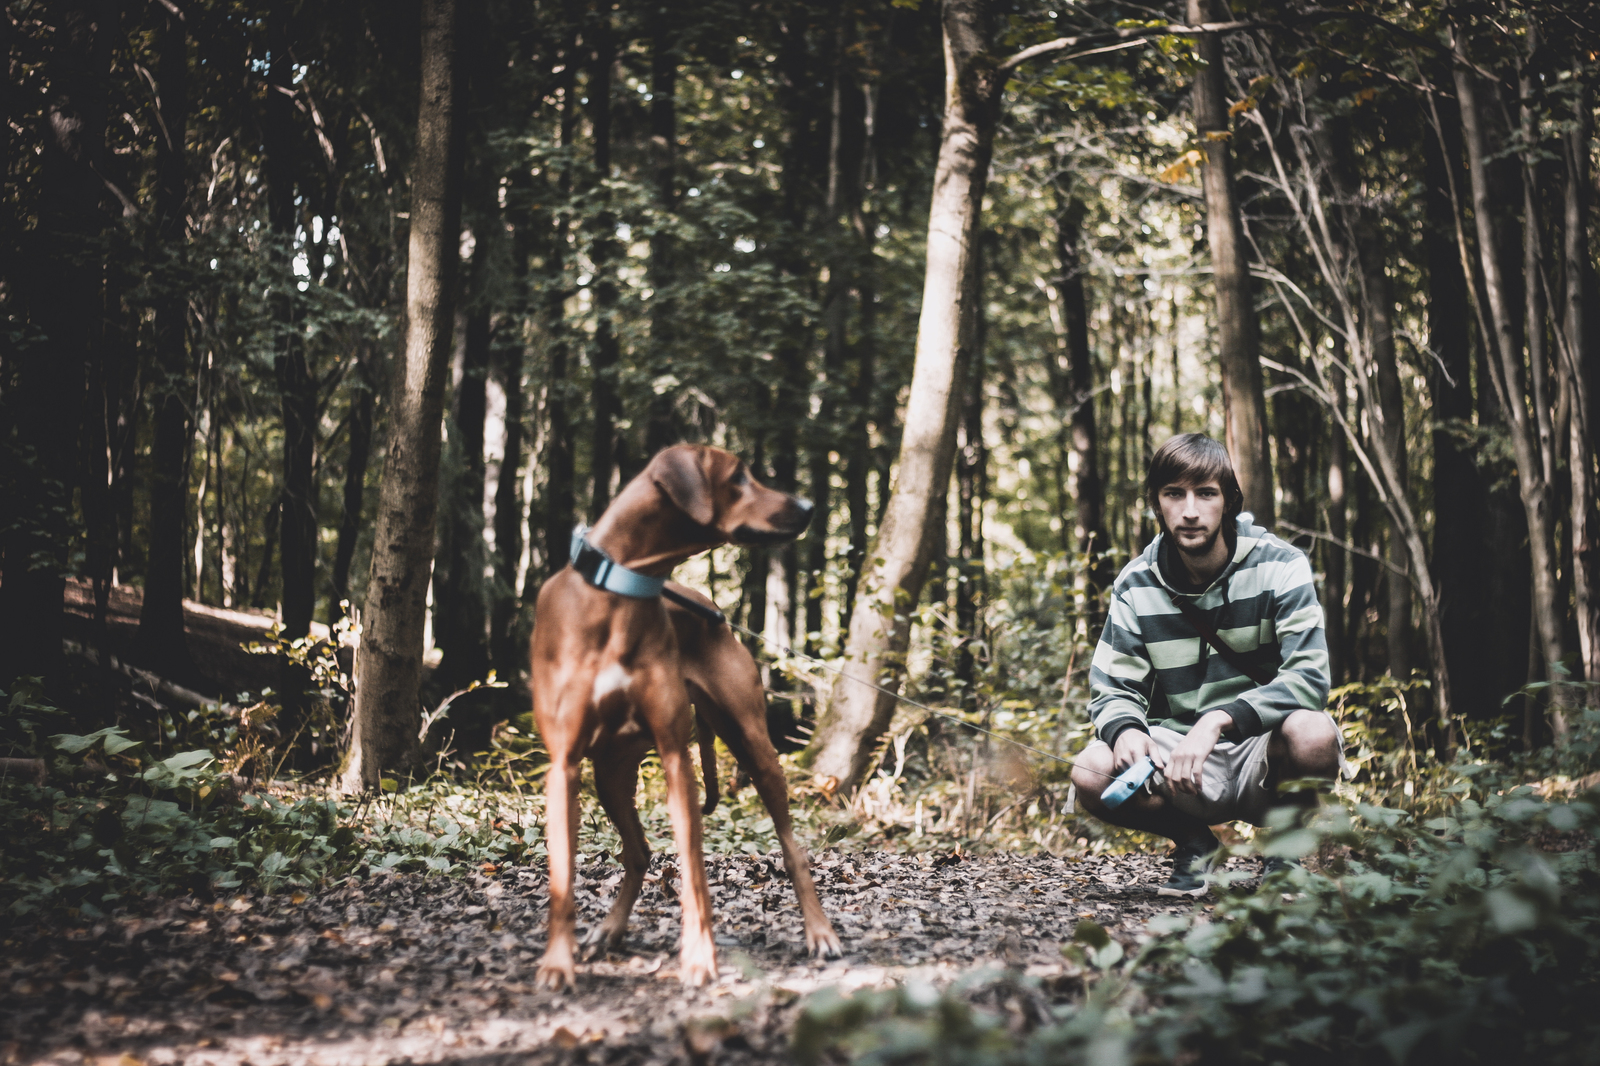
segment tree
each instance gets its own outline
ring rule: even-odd
[[[417,122],[417,153],[413,172],[407,283],[407,324],[404,362],[396,375],[389,410],[388,450],[378,502],[376,531],[363,635],[356,662],[358,682],[350,753],[342,774],[342,785],[349,791],[377,788],[383,769],[409,767],[415,760],[418,741],[418,692],[429,565],[433,551],[445,375],[451,340],[461,212],[462,163],[457,119],[458,47],[457,0],[423,0],[421,19],[421,83]]]
[[[1218,352],[1226,422],[1226,443],[1244,495],[1245,509],[1253,513],[1258,523],[1269,528],[1274,524],[1274,505],[1265,402],[1261,374],[1259,325],[1255,314],[1250,274],[1232,167],[1228,113],[1224,91],[1225,70],[1220,35],[1203,32],[1196,37],[1196,52],[1202,64],[1195,74],[1192,92],[1196,130],[1204,158],[1201,168],[1217,315]],[[1188,21],[1193,25],[1222,22],[1217,9],[1225,0],[1187,0]]]
[[[929,518],[948,485],[954,458],[960,381],[973,326],[975,273],[971,270],[1004,73],[990,58],[992,15],[982,0],[945,0],[941,16],[945,53],[945,112],[930,212],[922,309],[918,327],[916,361],[906,411],[896,481],[878,534],[868,556],[851,618],[844,665],[806,753],[814,774],[847,793],[867,771],[872,747],[887,727],[894,710],[893,689],[910,636],[910,609],[921,593],[932,551]]]

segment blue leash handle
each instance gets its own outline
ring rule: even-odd
[[[1142,757],[1113,781],[1101,794],[1100,801],[1107,809],[1115,809],[1134,795],[1145,783],[1155,771],[1155,765],[1149,755]]]

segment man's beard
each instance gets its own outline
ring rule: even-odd
[[[1175,535],[1172,536],[1173,543],[1182,554],[1192,557],[1202,557],[1207,555],[1215,548],[1218,538],[1222,536],[1222,526],[1219,525],[1212,535],[1198,546],[1191,547]]]

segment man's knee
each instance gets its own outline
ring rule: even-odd
[[[1114,759],[1111,749],[1102,743],[1092,743],[1075,759],[1071,775],[1071,780],[1079,800],[1087,806],[1098,809],[1100,795],[1114,776]]]
[[[1331,778],[1337,775],[1339,766],[1340,738],[1336,727],[1327,714],[1300,709],[1292,713],[1284,722],[1281,731],[1290,761],[1300,775]]]

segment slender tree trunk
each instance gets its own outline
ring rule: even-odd
[[[873,398],[878,385],[876,378],[876,308],[877,294],[876,219],[869,209],[867,193],[874,180],[875,152],[876,86],[870,83],[863,86],[861,193],[850,220],[859,249],[860,261],[855,281],[858,306],[857,339],[853,349],[855,370],[851,385],[850,418],[845,494],[848,511],[850,544],[843,602],[840,609],[841,629],[846,628],[853,611],[868,547],[871,516],[869,497],[869,477],[874,465],[869,429],[875,409]]]
[[[443,463],[447,475],[440,484],[441,538],[434,569],[434,638],[443,655],[438,670],[439,687],[446,693],[485,676],[488,668],[487,604],[483,589],[486,559],[484,500],[486,469],[484,450],[491,335],[489,309],[484,298],[484,280],[480,277],[472,284],[474,305],[465,316],[461,377],[455,393],[448,448],[454,461]],[[476,254],[486,256],[474,264],[474,273],[481,273],[487,260],[488,237],[480,238]]]
[[[253,607],[262,608],[266,606],[267,591],[271,576],[273,562],[277,548],[281,506],[280,498],[275,496],[264,517],[264,547],[250,601]]]
[[[960,641],[955,670],[962,706],[968,710],[977,709],[976,662],[972,647],[979,639],[979,609],[984,596],[985,573],[983,511],[988,489],[988,451],[982,434],[985,403],[985,318],[983,305],[984,257],[981,245],[974,256],[974,343],[968,357],[969,368],[963,396],[956,465],[958,492],[958,555],[955,618]]]
[[[1196,51],[1205,64],[1197,71],[1192,92],[1197,131],[1206,159],[1201,169],[1217,311],[1219,359],[1226,419],[1226,441],[1244,496],[1245,508],[1253,513],[1258,524],[1271,528],[1275,518],[1265,402],[1259,352],[1259,326],[1255,313],[1228,138],[1228,116],[1224,90],[1225,70],[1220,36],[1203,33],[1196,38]],[[1225,0],[1186,0],[1190,24],[1227,21]]]
[[[1069,488],[1075,504],[1075,549],[1084,557],[1085,605],[1089,627],[1094,630],[1100,622],[1102,600],[1115,575],[1110,555],[1111,541],[1106,525],[1105,482],[1101,471],[1100,438],[1097,430],[1094,353],[1090,341],[1084,265],[1081,250],[1084,205],[1074,198],[1058,204],[1056,214],[1056,255],[1061,273],[1059,282],[1067,369],[1066,382],[1069,388],[1062,406],[1070,411],[1069,430],[1071,449]]]
[[[351,751],[341,777],[349,791],[376,788],[383,769],[412,767],[418,750],[418,693],[429,564],[432,560],[445,375],[449,355],[461,212],[461,161],[456,115],[458,71],[457,9],[455,0],[424,0],[421,21],[421,79],[416,160],[413,173],[407,284],[407,329],[405,362],[396,376],[389,414],[389,445],[380,495],[363,639],[357,655],[358,688]]]
[[[339,529],[332,578],[333,604],[330,612],[335,621],[343,617],[350,593],[349,575],[362,526],[364,488],[370,457],[375,407],[375,392],[370,363],[371,354],[364,346],[356,358],[353,386],[355,390],[349,417],[349,449],[346,463],[341,524]]]
[[[490,618],[490,654],[498,677],[516,679],[527,650],[518,647],[517,605],[517,572],[523,548],[523,510],[519,490],[523,443],[524,390],[523,385],[524,348],[517,337],[495,346],[494,372],[498,375],[505,399],[504,438],[495,494],[493,578]],[[528,257],[525,250],[518,255],[520,291],[526,291],[525,265]],[[526,226],[518,226],[520,236]]]
[[[1452,137],[1449,157],[1432,136],[1425,138],[1427,217],[1422,235],[1428,275],[1429,386],[1433,410],[1434,510],[1433,569],[1440,596],[1440,623],[1451,673],[1457,683],[1460,712],[1475,719],[1499,714],[1500,680],[1491,670],[1495,644],[1501,643],[1490,600],[1485,596],[1481,574],[1484,564],[1497,565],[1489,551],[1482,519],[1489,505],[1469,440],[1474,411],[1469,293],[1454,235],[1455,221],[1449,191],[1453,180],[1464,184],[1465,173],[1459,169],[1460,137]]]
[[[1486,165],[1490,154],[1479,109],[1477,75],[1467,66],[1463,40],[1458,29],[1453,33],[1458,61],[1455,78],[1466,145],[1485,296],[1491,324],[1489,365],[1501,400],[1517,466],[1519,490],[1527,523],[1532,577],[1534,619],[1546,664],[1558,663],[1564,652],[1551,533],[1552,518],[1549,486],[1543,478],[1537,428],[1529,413],[1525,392],[1522,331],[1502,269]],[[1559,708],[1551,708],[1550,724],[1558,740],[1564,740],[1568,726]]]
[[[16,437],[32,455],[7,457],[16,469],[6,470],[8,518],[0,535],[4,577],[0,584],[0,687],[7,688],[18,674],[44,675],[52,685],[59,683],[64,625],[64,594],[72,487],[79,483],[79,434],[87,367],[96,361],[102,293],[102,238],[106,224],[104,173],[108,70],[121,6],[112,0],[64,0],[47,11],[56,29],[45,63],[39,221],[30,259],[35,275],[16,279],[28,294],[29,310],[44,339],[16,358],[16,386],[7,398]]]
[[[570,163],[563,163],[557,185],[559,208],[553,217],[544,267],[543,327],[547,340],[548,366],[545,412],[547,428],[545,452],[546,486],[542,509],[546,575],[553,575],[568,565],[571,532],[576,519],[575,463],[572,442],[569,371],[571,340],[565,317],[565,303],[569,293],[566,275],[570,221],[566,201],[571,194],[572,177]],[[573,43],[569,41],[565,51],[568,59],[562,88],[559,127],[563,161],[569,159],[576,119]],[[533,602],[539,583],[537,572],[530,567],[523,592],[524,603]]]
[[[1586,302],[1592,290],[1588,229],[1589,164],[1591,115],[1588,90],[1580,83],[1573,106],[1573,122],[1563,144],[1565,171],[1563,187],[1564,364],[1572,399],[1569,432],[1569,473],[1571,481],[1569,522],[1573,565],[1574,605],[1585,681],[1600,681],[1600,559],[1595,550],[1594,398],[1590,373],[1594,348]]]
[[[657,390],[651,400],[646,431],[646,458],[679,440],[681,432],[674,416],[679,389],[666,381],[674,366],[673,319],[677,309],[669,291],[674,283],[674,239],[667,222],[677,210],[676,169],[677,164],[676,95],[677,54],[676,47],[676,19],[670,4],[656,4],[650,17],[652,42],[651,65],[650,138],[649,153],[654,182],[655,204],[660,216],[650,242],[648,278],[651,290],[650,315],[651,363]]]
[[[187,648],[183,616],[184,530],[187,508],[189,415],[184,393],[190,386],[191,361],[187,341],[187,298],[174,277],[160,288],[154,311],[155,374],[148,553],[137,646],[139,660],[166,676],[188,680],[194,669]],[[169,263],[176,264],[185,244],[187,194],[185,148],[188,112],[188,43],[184,19],[173,11],[161,12],[159,75],[159,124],[157,128],[156,246]]]
[[[315,604],[316,492],[313,477],[317,422],[317,386],[309,370],[302,334],[296,323],[297,303],[288,291],[280,291],[273,296],[273,314],[280,334],[273,368],[279,390],[284,434],[279,548],[284,637],[293,641],[308,635]],[[262,126],[266,160],[269,223],[281,255],[288,256],[296,232],[298,217],[295,195],[301,161],[297,138],[287,8],[269,14],[269,34],[273,40]],[[285,690],[284,696],[295,703],[296,693]]]
[[[603,208],[596,213],[592,249],[596,323],[591,351],[593,427],[591,451],[592,491],[590,509],[591,521],[597,521],[611,500],[611,483],[617,469],[617,422],[622,412],[618,378],[619,346],[613,321],[618,297],[612,262],[615,256],[615,216],[606,206],[609,198],[602,188],[598,195]],[[604,5],[596,18],[588,88],[595,180],[599,184],[609,179],[611,170],[612,104],[611,100],[612,70],[616,57],[609,5]]]
[[[990,61],[988,11],[978,0],[946,0],[941,11],[946,73],[945,112],[930,212],[926,273],[912,381],[902,435],[898,474],[852,616],[844,666],[807,753],[816,776],[846,794],[852,791],[867,771],[873,745],[886,729],[894,709],[893,696],[859,683],[864,680],[895,687],[910,634],[908,605],[919,600],[933,538],[928,524],[937,498],[947,487],[954,459],[956,420],[964,341],[969,343],[974,311],[970,260],[974,252],[998,109],[1000,75]]]
[[[1349,477],[1349,463],[1346,440],[1342,432],[1330,432],[1326,483],[1327,489],[1327,529],[1334,542],[1323,545],[1325,579],[1323,599],[1326,638],[1328,644],[1330,681],[1336,686],[1348,680],[1349,643],[1345,609],[1347,562],[1348,553],[1342,542],[1347,539],[1347,485]],[[1336,363],[1330,375],[1329,385],[1340,419],[1346,415],[1346,382]]]

